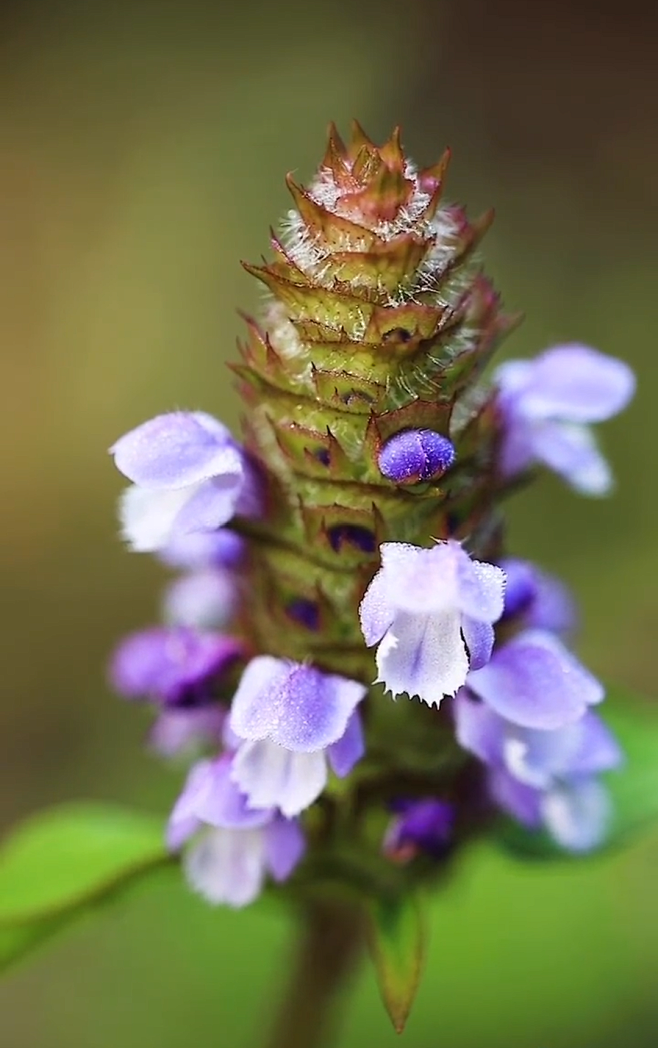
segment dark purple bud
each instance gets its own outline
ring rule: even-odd
[[[455,461],[455,448],[449,439],[434,431],[426,430],[405,430],[394,435],[385,443],[379,454],[378,463],[381,473],[388,479],[396,483],[413,483],[431,479],[444,473]]]
[[[454,807],[447,802],[432,798],[420,798],[405,800],[399,799],[390,805],[396,816],[389,828],[384,843],[384,850],[388,857],[399,862],[408,861],[421,851],[440,859],[449,849],[454,823]]]
[[[328,532],[330,543],[335,552],[339,552],[345,543],[365,553],[373,553],[376,547],[375,535],[368,529],[354,524],[346,523],[332,526]]]
[[[318,631],[320,624],[320,609],[316,602],[302,597],[291,600],[286,609],[289,617],[298,623],[313,631]]]

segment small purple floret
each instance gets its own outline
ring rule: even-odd
[[[408,430],[397,433],[388,440],[379,452],[378,463],[382,475],[396,483],[412,483],[429,480],[440,475],[453,465],[455,458],[455,450],[451,440],[432,430]]]
[[[493,623],[499,619],[503,610],[504,574],[499,567],[471,559],[456,540],[448,540],[427,549],[403,543],[388,542],[381,545],[382,565],[369,586],[360,607],[361,627],[367,646],[378,644],[376,659],[378,678],[394,696],[406,693],[437,707],[445,695],[452,695],[464,684],[468,671],[486,664],[491,654],[494,640]]]
[[[488,766],[488,781],[491,797],[500,808],[530,829],[538,829],[543,825],[559,845],[574,852],[591,850],[604,840],[610,818],[610,803],[605,787],[595,778],[601,773],[617,768],[624,760],[616,739],[601,719],[589,710],[577,720],[553,730],[542,730],[522,727],[502,716],[483,702],[477,702],[465,687],[456,698],[454,708],[458,742]]]
[[[301,829],[296,821],[285,819],[272,808],[257,810],[247,804],[247,798],[241,793],[231,777],[231,758],[227,755],[214,761],[202,761],[192,768],[184,788],[171,814],[167,834],[170,849],[177,852],[197,831],[204,830],[185,856],[184,865],[189,884],[210,902],[239,908],[250,903],[259,895],[268,874],[278,881],[287,879],[304,854],[305,842]]]
[[[188,706],[201,705],[212,700],[214,681],[243,654],[242,644],[236,639],[213,633],[204,633],[184,627],[154,627],[130,635],[121,642],[114,654],[110,667],[110,678],[116,691],[127,698],[142,698],[167,705]]]
[[[611,418],[625,407],[634,393],[635,381],[632,370],[623,362],[579,343],[554,346],[533,360],[514,360],[503,363],[495,372],[494,381],[498,388],[498,404],[504,422],[499,466],[503,476],[512,477],[538,462],[551,468],[582,494],[597,496],[606,494],[612,486],[612,475],[588,425]]]
[[[319,796],[327,782],[329,764],[340,778],[348,774],[364,752],[363,736],[357,709],[367,690],[362,684],[336,675],[326,674],[316,668],[267,656],[258,656],[247,665],[232,704],[228,726],[240,744],[234,759],[232,773],[236,783],[255,807],[277,806],[286,816],[296,815],[307,807]]]
[[[455,814],[454,807],[447,802],[433,798],[399,799],[391,804],[391,810],[397,814],[389,827],[385,837],[384,850],[395,861],[406,861],[414,857],[418,851],[422,851],[436,858],[442,858],[449,849],[452,837]]]
[[[245,452],[222,424],[204,412],[173,412],[152,419],[121,437],[110,449],[117,467],[133,484],[121,495],[120,516],[124,538],[136,552],[163,552],[183,537],[200,532],[213,532],[225,524],[236,514],[249,516],[258,512],[259,503],[258,480]]]

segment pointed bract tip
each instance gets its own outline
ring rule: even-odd
[[[336,167],[344,163],[347,159],[347,149],[339,133],[335,123],[332,121],[329,125],[327,137],[327,144],[324,157],[321,166],[335,171]]]
[[[388,167],[399,172],[403,172],[405,159],[401,141],[401,130],[399,126],[396,126],[393,131],[389,140],[380,148],[380,155]]]
[[[349,151],[352,156],[356,156],[363,147],[365,147],[370,150],[376,148],[374,143],[365,132],[358,120],[352,119],[350,129],[350,136]]]
[[[420,171],[418,177],[420,187],[426,192],[433,194],[443,183],[452,155],[450,147],[446,147],[442,155],[436,163]]]

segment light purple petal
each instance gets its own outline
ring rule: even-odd
[[[128,698],[142,698],[159,691],[164,664],[169,662],[168,643],[169,632],[159,626],[130,634],[122,640],[115,650],[109,666],[109,674],[113,689]]]
[[[197,802],[199,798],[203,796],[207,788],[208,777],[211,772],[211,761],[201,761],[194,765],[189,772],[185,785],[173,808],[168,821],[167,830],[167,844],[170,850],[176,851],[199,829],[202,824],[196,813]]]
[[[272,811],[257,809],[249,805],[247,799],[233,780],[232,760],[227,755],[212,762],[207,762],[204,778],[196,784],[196,792],[189,802],[197,818],[208,825],[230,829],[248,829],[264,825],[271,819]]]
[[[285,748],[299,752],[311,752],[324,749],[343,735],[349,718],[367,690],[363,685],[336,675],[328,675],[313,667],[259,655],[248,664],[233,700],[230,717],[230,726],[239,737],[254,741],[267,738]]]
[[[531,423],[511,407],[506,410],[501,402],[501,411],[504,421],[504,425],[498,459],[498,467],[502,476],[508,478],[516,476],[534,464],[533,434],[533,428]]]
[[[359,711],[355,710],[348,721],[344,734],[338,741],[329,746],[327,753],[330,766],[336,775],[341,778],[346,777],[363,756],[365,751],[365,745],[361,720]]]
[[[168,542],[175,541],[177,537],[198,532],[212,532],[226,524],[234,515],[241,485],[241,477],[234,475],[227,475],[205,481],[191,491],[190,497],[183,504],[171,524]]]
[[[417,696],[430,705],[438,705],[445,695],[452,695],[464,684],[468,670],[467,652],[461,633],[461,617],[458,611],[428,615],[412,615],[398,612],[394,624],[380,644],[376,656],[378,678],[393,695],[407,694]]]
[[[473,560],[460,548],[458,543],[451,540],[449,544],[458,559],[458,584],[459,588],[458,605],[463,614],[477,621],[492,623],[498,620],[503,613],[504,601],[505,578],[503,570],[499,567],[482,561]]]
[[[393,622],[394,610],[389,603],[387,581],[382,569],[373,578],[361,602],[359,611],[361,627],[366,645],[369,647],[379,642]]]
[[[581,494],[598,497],[608,494],[613,486],[613,477],[609,466],[599,449],[596,439],[591,431],[583,425],[559,421],[548,421],[535,424],[532,431],[531,444],[534,456],[557,473]]]
[[[229,622],[236,608],[238,592],[235,573],[220,569],[206,569],[178,578],[168,586],[163,599],[163,617],[171,624],[202,629],[220,629]]]
[[[458,542],[441,542],[430,548],[418,547],[401,543],[386,543],[381,546],[382,556],[382,573],[386,581],[387,602],[394,610],[415,614],[427,614],[444,611],[458,606],[460,581],[459,573],[464,561],[471,563]]]
[[[142,424],[119,439],[110,450],[114,457],[117,468],[135,484],[152,489],[166,489],[186,487],[218,475],[232,475],[238,479],[242,474],[241,456],[228,430],[205,413],[174,412],[169,414],[161,415]]]
[[[464,616],[462,620],[462,633],[469,655],[469,665],[472,670],[476,670],[487,664],[491,657],[495,636],[493,627],[487,622],[478,621]]]
[[[635,391],[635,380],[632,370],[622,361],[581,344],[564,344],[547,350],[530,363],[532,370],[522,395],[524,412],[532,418],[559,418],[575,422],[591,423],[603,421],[615,415],[627,405]]]
[[[574,599],[568,588],[560,580],[549,574],[542,571],[530,562],[518,558],[510,557],[502,560],[501,565],[506,575],[505,604],[505,617],[520,616],[526,628],[544,630],[562,635],[569,635],[576,627],[578,617]]]
[[[174,536],[164,549],[160,551],[160,559],[172,567],[191,571],[213,568],[234,568],[238,566],[245,553],[245,540],[234,532],[225,527],[212,532],[198,532]]]
[[[526,615],[525,623],[528,628],[547,631],[566,636],[574,632],[578,623],[578,612],[574,598],[567,586],[558,579],[544,572],[536,570],[536,590],[535,597]]]
[[[290,820],[277,817],[268,825],[264,832],[265,837],[266,861],[269,871],[274,879],[279,882],[284,881],[289,877],[304,855],[306,845],[303,833],[297,820]]]
[[[547,828],[551,835],[562,847],[575,852],[587,852],[599,846],[605,839],[611,820],[612,810],[609,796],[605,786],[593,779],[585,779],[580,781],[556,787],[543,796],[541,803],[542,814]]]
[[[504,748],[505,759],[510,772],[523,781],[538,788],[546,789],[559,779],[581,778],[618,767],[623,761],[622,752],[614,736],[600,718],[588,710],[577,722],[553,731],[542,731],[510,728]]]
[[[210,830],[190,849],[184,859],[184,867],[187,879],[191,887],[208,901],[214,904],[224,903],[234,908],[240,908],[254,901],[262,889],[265,873],[266,855],[264,829],[242,830],[221,829]]]
[[[142,488],[131,485],[120,495],[118,506],[118,512],[122,537],[134,552],[157,552],[170,542],[175,521],[185,504],[194,492],[195,488],[189,488],[167,491]]]
[[[327,779],[327,766],[324,752],[303,753],[291,751],[268,740],[242,743],[233,759],[231,770],[232,780],[247,799],[250,808],[277,808],[287,817],[294,817],[312,804],[324,789]]]
[[[529,631],[516,637],[496,652],[486,666],[469,674],[468,686],[497,712],[509,721],[524,727],[547,729],[558,728],[579,718],[584,713],[587,706],[601,701],[604,694],[602,686],[567,650],[558,640],[549,634],[538,631]]]
[[[504,769],[492,769],[488,776],[488,786],[491,797],[499,807],[528,828],[538,829],[542,821],[542,812],[541,807],[542,793],[520,782]]]
[[[462,688],[457,694],[452,708],[456,726],[456,739],[462,747],[476,756],[485,763],[492,766],[501,765],[505,736],[506,722],[487,705],[470,697],[467,688]]]
[[[208,743],[219,742],[226,713],[224,709],[217,705],[196,707],[166,708],[158,716],[149,735],[150,746],[163,757],[172,757],[193,752],[198,746]]]

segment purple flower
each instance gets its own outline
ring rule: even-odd
[[[574,722],[553,730],[542,730],[525,728],[505,719],[484,703],[475,701],[469,695],[467,689],[463,689],[456,698],[454,707],[458,742],[489,766],[505,770],[520,782],[543,791],[559,781],[575,777],[591,776],[617,767],[622,762],[622,754],[616,739],[601,719],[589,710]]]
[[[382,447],[378,457],[378,465],[383,476],[397,483],[410,483],[428,480],[443,473],[452,466],[455,459],[455,451],[452,442],[447,438],[432,430],[403,430],[390,438]]]
[[[515,360],[504,363],[495,372],[494,381],[499,391],[499,401],[504,421],[500,468],[503,476],[514,476],[536,462],[541,462],[559,474],[574,488],[584,494],[596,496],[605,494],[611,489],[612,479],[608,464],[601,454],[588,424],[606,420],[624,409],[634,393],[635,381],[632,370],[623,362],[583,345],[567,344],[549,349],[533,360]]]
[[[236,575],[228,570],[216,569],[206,569],[187,574],[170,583],[165,593],[163,604],[164,619],[173,625],[193,627],[199,629],[220,629],[228,624],[236,608],[238,593]]]
[[[241,656],[243,649],[239,640],[214,633],[204,633],[181,627],[153,627],[130,635],[121,642],[114,654],[110,667],[110,677],[115,690],[126,698],[143,698],[168,705],[199,705],[212,700],[214,681]]]
[[[287,816],[295,815],[307,807],[320,795],[327,781],[327,761],[338,776],[345,777],[363,754],[364,747],[360,721],[356,708],[367,691],[362,684],[339,676],[326,674],[313,667],[268,656],[258,656],[247,665],[232,704],[228,726],[241,743],[233,761],[232,772],[234,780],[254,807],[277,807]]]
[[[241,449],[223,425],[204,412],[176,412],[155,417],[121,437],[110,449],[118,469],[134,483],[123,494],[120,505],[120,514],[123,536],[135,551],[163,551],[182,536],[197,532],[210,532],[222,526],[244,507],[253,507],[254,495],[250,468]]]
[[[606,790],[594,777],[619,766],[623,759],[618,743],[601,719],[591,712],[586,712],[575,722],[553,730],[539,730],[524,728],[507,720],[483,703],[472,700],[465,688],[456,698],[454,707],[458,742],[489,766],[489,788],[493,799],[500,807],[529,828],[545,827],[560,846],[575,851],[588,851],[603,841],[609,820],[610,806]]]
[[[487,665],[468,674],[467,687],[502,717],[522,727],[548,730],[562,727],[579,719],[589,706],[600,702],[604,696],[604,688],[552,634],[538,630],[529,630],[515,637],[495,652]]]
[[[391,541],[381,546],[382,566],[371,582],[361,604],[360,611],[362,630],[368,647],[379,642],[376,658],[379,679],[394,696],[405,693],[419,697],[430,705],[438,705],[445,694],[453,695],[464,682],[469,668],[484,666],[490,656],[494,640],[493,625],[503,612],[504,573],[500,568],[470,558],[457,541],[449,540],[428,549]]]
[[[566,586],[558,579],[542,571],[530,562],[512,557],[501,560],[500,565],[506,575],[505,602],[503,619],[518,618],[525,628],[544,630],[561,635],[568,635],[574,631],[577,623],[577,614],[574,600]]]
[[[425,852],[437,858],[444,857],[449,847],[452,835],[455,813],[452,805],[444,801],[429,797],[417,799],[399,799],[390,806],[396,814],[387,831],[384,843],[384,851],[393,861],[404,862],[414,858],[419,851]]]
[[[184,864],[189,884],[210,902],[238,908],[247,905],[259,895],[268,873],[278,882],[287,879],[302,857],[306,845],[297,821],[284,819],[272,809],[256,810],[250,807],[231,779],[231,758],[226,756],[217,760],[200,762],[192,768],[184,788],[171,814],[167,837],[170,850],[178,851],[188,839],[202,829],[203,833],[185,855]]]

